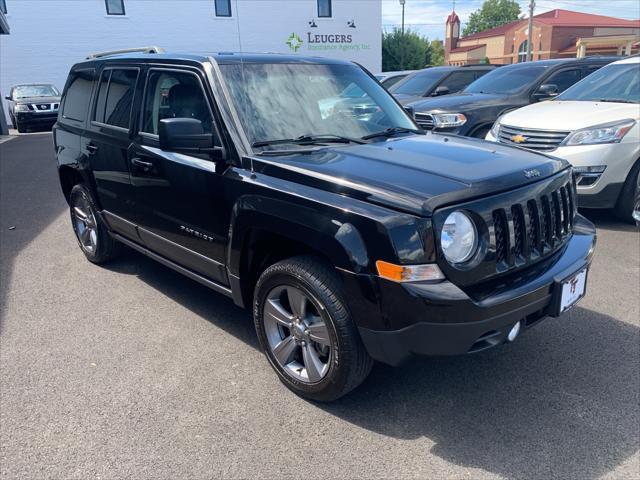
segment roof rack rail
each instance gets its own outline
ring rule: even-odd
[[[94,59],[116,55],[131,53],[156,54],[164,53],[166,51],[162,48],[157,46],[148,46],[144,47],[125,49],[108,51],[95,53],[90,55],[85,58],[87,59]]]

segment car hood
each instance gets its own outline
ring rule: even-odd
[[[408,106],[412,107],[416,112],[422,112],[441,111],[445,112],[458,113],[459,110],[466,111],[493,105],[506,101],[509,97],[499,94],[460,93],[434,98],[429,98],[410,103]]]
[[[61,97],[57,96],[48,96],[44,97],[26,97],[14,100],[16,104],[27,104],[48,103],[58,103],[61,101]]]
[[[330,147],[279,156],[275,152],[255,157],[254,168],[264,173],[391,208],[423,216],[429,216],[439,207],[513,189],[555,174],[569,166],[565,161],[517,148],[460,136],[429,133],[367,144]],[[537,170],[535,177],[527,178],[524,170]]]
[[[561,101],[555,100],[533,104],[508,113],[501,119],[501,123],[511,126],[525,128],[551,130],[571,131],[597,125],[631,118],[638,120],[640,116],[640,108],[638,104],[580,101]]]

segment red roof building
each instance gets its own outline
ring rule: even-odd
[[[558,9],[533,16],[532,47],[532,60],[557,58],[581,57],[587,55],[619,55],[637,53],[640,40],[640,20],[630,20]],[[522,19],[468,36],[459,38],[460,20],[454,10],[446,19],[445,50],[445,62],[450,65],[461,65],[488,61],[493,64],[504,64],[515,63],[526,59],[528,31],[528,19]]]

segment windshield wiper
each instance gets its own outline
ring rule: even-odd
[[[299,137],[287,139],[277,139],[254,142],[251,146],[255,148],[275,145],[290,144],[309,145],[321,143],[349,143],[364,144],[366,141],[359,139],[344,136],[334,135],[303,135]]]
[[[598,102],[611,103],[627,103],[634,104],[639,103],[636,101],[624,99],[598,99]]]
[[[390,127],[383,131],[378,132],[366,135],[362,137],[362,140],[369,140],[378,137],[391,137],[397,134],[402,133],[413,133],[423,135],[427,132],[422,130],[403,127]]]

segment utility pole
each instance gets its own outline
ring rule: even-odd
[[[404,70],[405,45],[405,6],[406,0],[398,0],[402,7],[402,25],[401,30],[402,34],[401,41],[401,55],[400,70]]]
[[[533,27],[533,20],[535,4],[535,0],[530,0],[529,9],[528,30],[527,43],[526,62],[532,61],[532,49]]]

